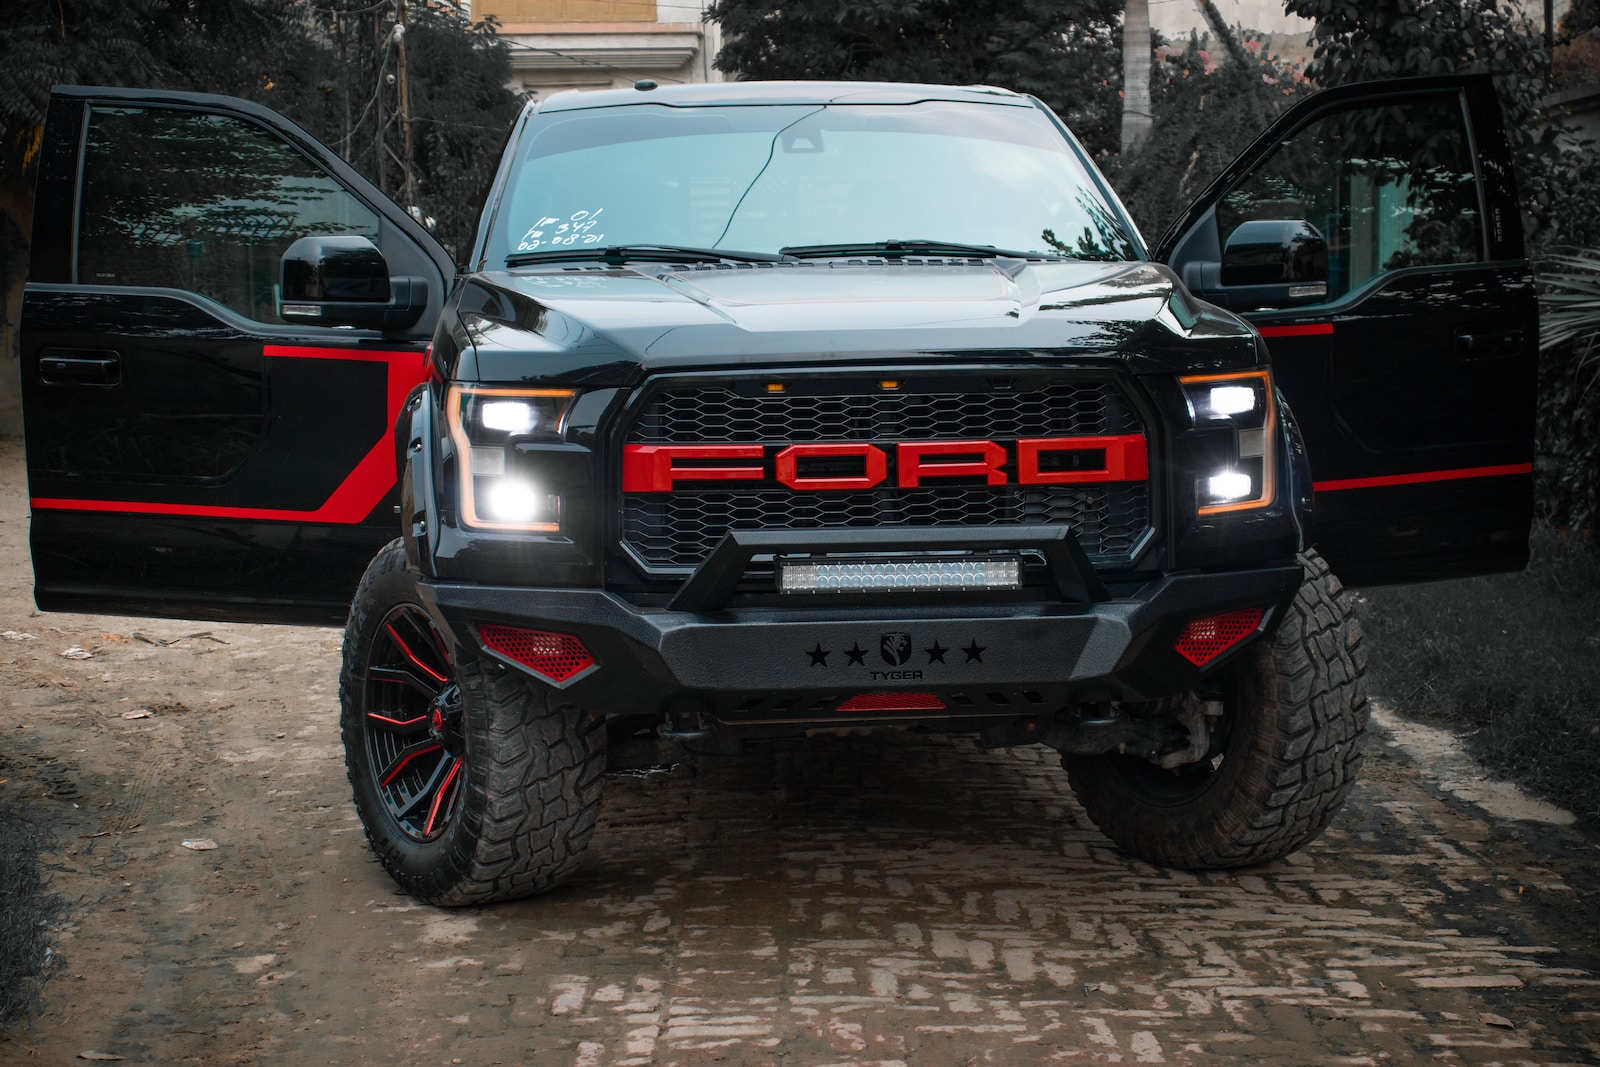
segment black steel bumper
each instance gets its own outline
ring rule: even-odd
[[[796,598],[796,606],[691,610],[639,606],[605,591],[500,587],[424,581],[419,590],[442,626],[464,648],[516,665],[483,649],[476,625],[487,622],[574,635],[592,652],[596,666],[562,685],[563,699],[612,715],[658,714],[669,708],[690,708],[728,724],[792,723],[849,725],[871,720],[914,721],[1052,713],[1075,702],[1152,699],[1191,688],[1204,673],[1172,648],[1183,628],[1194,618],[1255,606],[1266,610],[1260,632],[1269,632],[1301,583],[1298,565],[1214,574],[1182,574],[1157,579],[1132,596],[1093,601],[960,605],[873,604],[820,595]],[[854,695],[909,692],[933,695],[944,707],[879,714],[835,710]],[[1246,646],[1245,642],[1206,666],[1213,671]]]

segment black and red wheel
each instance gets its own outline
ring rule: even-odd
[[[361,580],[346,629],[341,677],[341,731],[357,811],[378,859],[397,883],[420,900],[446,906],[486,903],[539,893],[556,885],[575,871],[596,823],[607,734],[599,715],[552,699],[553,691],[497,664],[451,646],[422,605],[400,541],[380,551]]]
[[[1309,551],[1300,556],[1305,580],[1279,626],[1215,679],[1224,711],[1211,731],[1211,748],[1200,761],[1172,768],[1124,754],[1063,756],[1071,787],[1093,822],[1123,850],[1156,864],[1184,868],[1228,868],[1271,862],[1301,847],[1322,832],[1350,794],[1361,763],[1368,713],[1364,679],[1365,655],[1350,598],[1319,554]]]
[[[440,836],[460,808],[465,743],[461,730],[461,696],[443,639],[427,614],[413,604],[398,604],[381,620],[365,672],[363,730],[367,772],[375,782],[377,794],[395,826],[418,843]]]

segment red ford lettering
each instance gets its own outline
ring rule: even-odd
[[[898,485],[902,488],[918,487],[924,478],[982,476],[991,485],[1006,484],[1007,478],[1002,468],[1007,458],[1006,449],[990,441],[935,442],[900,443],[897,449]]]
[[[676,480],[761,480],[764,476],[764,448],[760,445],[629,445],[624,448],[622,479],[623,492],[671,492]],[[724,459],[756,459],[757,465],[729,466],[708,465],[705,461]],[[703,465],[678,465],[677,460],[698,461]]]
[[[1145,480],[1148,476],[1148,464],[1145,440],[1142,435],[1121,435],[1117,436],[1082,437],[1046,439],[1022,439],[1017,442],[1017,479],[1020,484],[1092,484],[1096,483]],[[1040,469],[1041,458],[1047,454],[1103,450],[1104,460],[1100,468],[1045,471]]]
[[[774,462],[776,480],[794,490],[857,489],[871,488],[884,481],[887,471],[887,457],[881,449],[865,442],[798,444],[788,446],[778,453]],[[862,474],[854,476],[804,476],[799,471],[799,461],[808,458],[860,458],[863,465]]]
[[[890,480],[888,445],[863,442],[818,442],[770,446],[754,444],[626,445],[623,457],[622,486],[624,493],[674,492],[679,482],[732,481],[781,484],[795,491],[870,490]],[[980,440],[898,442],[892,446],[894,461],[893,484],[900,488],[918,488],[950,479],[981,479],[988,485],[1083,485],[1146,480],[1149,473],[1146,439],[1140,434],[1021,439],[1011,443]],[[823,471],[808,465],[807,461],[827,461]]]

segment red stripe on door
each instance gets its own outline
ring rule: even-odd
[[[1334,334],[1334,325],[1330,322],[1320,323],[1275,326],[1258,326],[1258,332],[1263,338],[1330,335]]]
[[[1333,480],[1312,483],[1314,491],[1321,492],[1407,485],[1469,479],[1532,474],[1533,467],[1531,463],[1419,472],[1395,475]]]
[[[281,345],[264,345],[266,358],[324,359],[384,362],[386,366],[385,432],[323,503],[313,510],[296,510],[133,501],[93,500],[61,498],[30,498],[30,506],[36,510],[57,510],[322,523],[336,525],[358,524],[365,519],[395,485],[397,479],[392,442],[387,428],[395,424],[408,393],[426,377],[426,357],[422,352]]]

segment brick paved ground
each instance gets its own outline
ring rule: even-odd
[[[86,732],[123,736],[127,754],[184,751],[174,764],[95,768],[89,753],[49,765],[78,799],[112,836],[77,839],[57,881],[80,904],[62,945],[69,966],[47,989],[52,1008],[9,1052],[20,1062],[69,1064],[82,1051],[110,1052],[135,1062],[669,1064],[1375,1063],[1600,1063],[1600,973],[1593,967],[1594,914],[1563,869],[1593,845],[1569,831],[1537,830],[1535,843],[1425,790],[1404,758],[1379,759],[1335,830],[1290,861],[1247,872],[1198,874],[1152,868],[1115,852],[1087,823],[1044,752],[981,752],[964,742],[906,737],[831,739],[759,749],[742,761],[702,760],[667,774],[613,778],[590,860],[574,883],[542,899],[456,913],[421,907],[398,895],[368,856],[344,795],[328,706],[332,663],[267,670],[267,681],[316,698],[298,710],[267,695],[218,713],[171,709],[154,721],[103,718]],[[202,831],[222,847],[192,854],[177,843]],[[41,723],[27,743],[69,736]]]
[[[1335,829],[1290,860],[1248,872],[1197,874],[1153,868],[1118,854],[1086,821],[1047,752],[980,752],[968,742],[906,736],[830,738],[758,748],[743,760],[697,760],[666,774],[610,778],[601,826],[579,877],[546,898],[454,913],[417,906],[399,893],[372,860],[351,810],[336,737],[337,631],[215,626],[31,613],[18,493],[7,494],[0,466],[0,690],[9,704],[0,756],[0,800],[20,802],[59,833],[54,888],[72,905],[44,1015],[0,1042],[0,1064],[75,1065],[91,1051],[134,1063],[639,1065],[644,1064],[920,1065],[1069,1063],[1600,1064],[1600,848],[1575,831],[1496,820],[1437,791],[1427,764],[1382,745]],[[203,836],[220,847],[197,853],[181,844]]]

